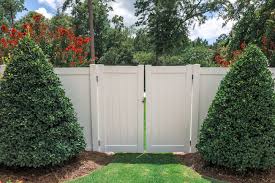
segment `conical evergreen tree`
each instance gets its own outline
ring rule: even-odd
[[[72,104],[66,96],[64,91],[61,87],[61,83],[58,77],[54,72],[51,64],[47,60],[41,49],[28,37],[20,41],[18,46],[13,53],[12,62],[7,67],[1,82],[0,83],[0,164],[4,164],[8,166],[33,167],[38,167],[58,164],[81,152],[85,148],[85,144],[82,130],[77,121]]]
[[[267,59],[260,49],[251,44],[245,51],[243,55],[232,67],[221,83],[215,98],[212,103],[208,112],[208,115],[203,124],[200,134],[199,142],[197,146],[198,150],[206,161],[241,171],[253,169],[266,169],[275,165],[275,108],[274,85],[271,72],[268,70]]]

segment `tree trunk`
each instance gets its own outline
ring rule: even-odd
[[[88,4],[89,18],[89,25],[90,33],[91,41],[90,48],[91,60],[91,64],[94,64],[95,62],[95,47],[94,32],[94,22],[93,7],[93,2],[92,0],[88,0]]]

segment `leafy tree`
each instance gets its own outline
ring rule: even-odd
[[[152,62],[155,58],[155,56],[153,52],[139,51],[137,52],[135,52],[133,58],[134,56],[134,60],[138,62],[138,63],[142,65],[145,64],[152,64]]]
[[[257,44],[262,50],[269,59],[271,66],[275,66],[275,0],[237,0],[234,4],[227,1],[224,2],[221,9],[221,13],[223,17],[226,21],[233,20],[238,22],[234,26],[231,34],[229,38],[228,47],[228,52],[229,56],[233,51],[239,50],[241,44],[244,43],[248,44],[250,43]]]
[[[189,47],[183,50],[180,55],[167,56],[163,56],[161,57],[160,58],[162,65],[182,65],[195,64],[199,64],[203,67],[212,67],[217,66],[213,60],[214,54],[215,51],[203,46],[189,46]]]
[[[108,35],[108,40],[106,44],[107,46],[108,51],[99,59],[99,63],[110,65],[138,65],[136,64],[138,63],[133,60],[133,39],[131,36],[131,32],[130,28],[125,27],[124,24],[123,17],[119,16],[115,16],[112,18],[112,22],[114,26],[114,28],[110,29]]]
[[[110,65],[138,65],[138,62],[134,60],[133,56],[133,52],[131,48],[132,47],[122,45],[119,47],[114,47],[110,48],[106,54],[104,54],[104,56],[99,59],[99,63],[101,64]]]
[[[191,45],[195,47],[199,46],[204,47],[208,47],[209,45],[207,40],[206,39],[198,38],[200,37],[196,38],[193,42],[192,40]]]
[[[50,26],[50,20],[48,19],[43,15],[34,11],[29,11],[27,14],[15,22],[14,27],[16,27],[18,29],[22,29],[26,24],[30,24],[34,25],[34,31],[39,31],[39,28],[37,26],[38,24],[42,24],[46,26]],[[34,21],[35,17],[36,16],[40,18],[36,20],[35,19]],[[11,27],[13,27],[12,25]]]
[[[21,12],[27,9],[24,6],[24,0],[0,0],[0,17],[2,21],[4,18],[4,22],[7,22],[11,25],[15,24],[14,23],[15,17],[18,12]]]
[[[112,19],[112,23],[114,26],[114,28],[108,30],[108,39],[106,42],[107,50],[108,50],[113,47],[119,47],[124,45],[132,49],[133,45],[133,41],[132,34],[130,28],[125,27],[123,17],[119,16],[114,16]]]
[[[99,59],[107,50],[105,43],[106,43],[108,39],[107,35],[110,28],[110,23],[108,19],[108,12],[113,9],[107,4],[112,1],[114,0],[93,0],[94,25],[95,39],[95,47],[96,55]],[[75,30],[76,35],[89,35],[90,31],[89,32],[88,9],[88,5],[87,0],[83,2],[79,0],[65,0],[64,4],[63,5],[63,11],[70,7],[72,8],[73,23]]]
[[[66,97],[58,76],[54,73],[52,65],[48,62],[42,50],[29,38],[23,38],[15,50],[12,58],[12,62],[7,66],[3,79],[0,84],[0,116],[1,120],[0,127],[0,163],[9,166],[32,167],[38,167],[59,164],[76,155],[85,148],[85,144],[82,130],[77,122],[74,110],[70,99]]]
[[[136,15],[139,19],[136,25],[145,25],[148,29],[148,33],[156,55],[156,64],[159,64],[158,58],[162,55],[169,53],[175,49],[182,46],[187,40],[188,30],[188,26],[196,20],[202,23],[207,19],[206,12],[218,10],[216,6],[218,2],[213,0],[207,1],[197,0],[199,1],[189,0],[137,0],[135,4],[136,11]]]
[[[72,28],[73,26],[73,22],[72,17],[67,15],[63,13],[59,13],[61,14],[57,14],[57,15],[52,17],[50,21],[50,26],[54,28],[58,27],[62,27],[68,29]]]
[[[150,38],[146,29],[145,28],[141,28],[136,31],[136,35],[134,39],[134,51],[137,52],[146,52],[150,51],[149,52],[153,51],[152,44],[150,42]]]
[[[275,106],[274,83],[271,72],[268,70],[267,59],[260,49],[255,46],[251,45],[245,51],[238,61],[233,64],[232,67],[221,83],[215,98],[209,108],[208,115],[203,124],[200,134],[199,142],[197,146],[198,150],[202,155],[204,159],[211,163],[231,168],[242,171],[253,169],[266,169],[275,165],[275,160],[274,156],[275,150]]]
[[[224,34],[221,34],[216,40],[213,45],[212,47],[216,49],[218,49],[220,47],[224,46],[228,44],[229,39],[228,35]]]

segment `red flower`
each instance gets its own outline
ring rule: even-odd
[[[217,63],[221,66],[224,67],[228,67],[230,64],[231,63],[227,61],[218,53],[217,53],[214,58]]]
[[[66,29],[62,28],[58,28],[58,30],[57,30],[60,35],[63,36],[67,35],[68,33],[68,31]]]
[[[19,39],[23,38],[24,34],[25,33],[19,32],[18,33],[18,37]]]
[[[40,14],[37,14],[32,17],[35,22],[40,22],[40,21],[42,17]]]
[[[76,65],[76,62],[70,62],[70,66],[73,67],[77,66]]]
[[[83,42],[86,44],[90,42],[92,40],[90,39],[92,38],[89,37],[85,38]]]
[[[16,36],[17,30],[14,28],[13,27],[10,31],[10,36],[11,38],[15,38]]]
[[[3,24],[1,27],[1,31],[5,33],[7,33],[9,30],[7,26]]]
[[[74,45],[70,45],[64,49],[67,51],[71,51],[69,50],[75,51],[75,49],[76,49]]]
[[[17,33],[17,31],[14,27],[13,29],[12,27],[11,32],[13,34]]]
[[[16,46],[18,43],[18,41],[16,40],[9,40],[8,43],[13,46]]]
[[[242,53],[242,51],[240,50],[236,50],[234,51],[233,52],[233,56],[236,57]]]
[[[83,42],[84,41],[82,37],[78,37],[76,41],[76,45],[81,46],[82,46]]]
[[[9,49],[3,52],[4,56],[12,51],[13,48],[18,45],[18,41],[28,34],[39,44],[43,44],[47,43],[56,42],[56,47],[54,48],[55,52],[52,59],[57,59],[61,62],[65,62],[69,64],[68,65],[73,67],[86,62],[89,54],[86,50],[87,49],[86,45],[93,39],[89,37],[75,36],[73,30],[60,27],[58,27],[52,31],[49,27],[42,23],[37,24],[38,20],[39,21],[44,17],[38,14],[32,17],[34,21],[31,21],[23,24],[22,27],[23,31],[21,32],[14,28],[9,29],[6,25],[2,25],[0,33],[5,32],[9,33],[4,38],[0,38],[0,45],[2,49],[4,48]],[[98,58],[93,58],[94,61]],[[63,48],[63,43],[65,45]]]
[[[240,47],[242,50],[246,48],[246,46],[245,42],[242,42],[240,45]]]
[[[7,40],[5,38],[1,38],[1,43],[5,49],[6,47],[7,49],[8,45]]]
[[[265,47],[267,44],[267,40],[266,36],[262,36],[262,43]]]
[[[26,30],[30,29],[30,24],[26,23],[25,22],[22,26],[23,29]]]
[[[73,50],[77,53],[82,53],[83,51],[83,49],[81,48],[77,48]]]

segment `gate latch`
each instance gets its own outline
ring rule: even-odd
[[[98,140],[98,146],[102,145],[101,144],[100,140]]]

